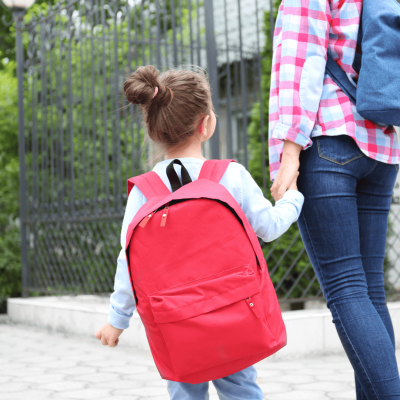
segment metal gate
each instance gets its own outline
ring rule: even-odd
[[[102,293],[112,290],[119,245],[119,236],[126,199],[126,179],[150,169],[156,161],[153,149],[144,143],[144,133],[138,108],[126,103],[121,85],[138,65],[154,64],[161,70],[172,67],[187,68],[191,65],[201,66],[208,71],[216,111],[219,116],[216,133],[205,149],[206,156],[214,158],[234,158],[248,167],[249,160],[247,128],[252,117],[253,104],[262,102],[259,108],[263,187],[265,194],[268,182],[265,154],[265,126],[261,88],[262,48],[268,41],[262,24],[273,24],[273,18],[265,18],[265,12],[271,9],[272,0],[66,0],[28,22],[19,21],[18,29],[27,45],[24,63],[19,60],[22,100],[20,104],[20,114],[22,119],[20,139],[23,277],[23,294]],[[291,302],[322,296],[319,286],[301,242],[297,227],[293,227],[285,236],[264,248],[271,274],[281,300]]]

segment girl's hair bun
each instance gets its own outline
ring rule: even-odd
[[[160,75],[158,70],[153,65],[139,67],[123,85],[127,100],[131,103],[140,105],[148,135],[153,141],[167,148],[178,145],[182,145],[193,136],[201,121],[205,116],[210,114],[212,107],[210,89],[206,74],[200,68],[196,71],[185,69],[174,69],[166,71]]]
[[[124,84],[123,88],[125,92],[126,97],[129,102],[133,104],[139,104],[143,105],[151,102],[154,97],[155,88],[159,86],[158,77],[159,79],[159,72],[153,65],[139,67]]]

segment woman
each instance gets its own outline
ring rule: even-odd
[[[327,50],[355,83],[358,77],[355,66],[357,39],[363,0],[283,0],[279,10],[275,32],[270,105],[270,135],[269,142],[271,178],[274,182],[271,190],[275,200],[279,200],[289,186],[299,168],[300,173],[298,187],[305,197],[304,207],[298,223],[305,246],[321,286],[341,341],[355,372],[357,400],[400,400],[400,382],[395,354],[393,325],[386,305],[383,275],[383,267],[389,210],[400,157],[399,143],[393,127],[380,127],[360,116],[348,98],[325,72]]]

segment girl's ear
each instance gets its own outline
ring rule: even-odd
[[[204,116],[200,121],[198,128],[198,133],[202,133],[204,121]]]
[[[201,121],[199,125],[199,134],[203,137],[201,138],[206,138],[208,133],[209,115],[206,115]]]

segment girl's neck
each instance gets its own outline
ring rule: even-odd
[[[167,159],[186,158],[197,158],[202,160],[206,160],[206,158],[202,155],[201,148],[201,143],[194,143],[191,145],[183,147],[185,148],[176,149],[172,148],[168,150],[167,151],[165,157],[166,161]]]

